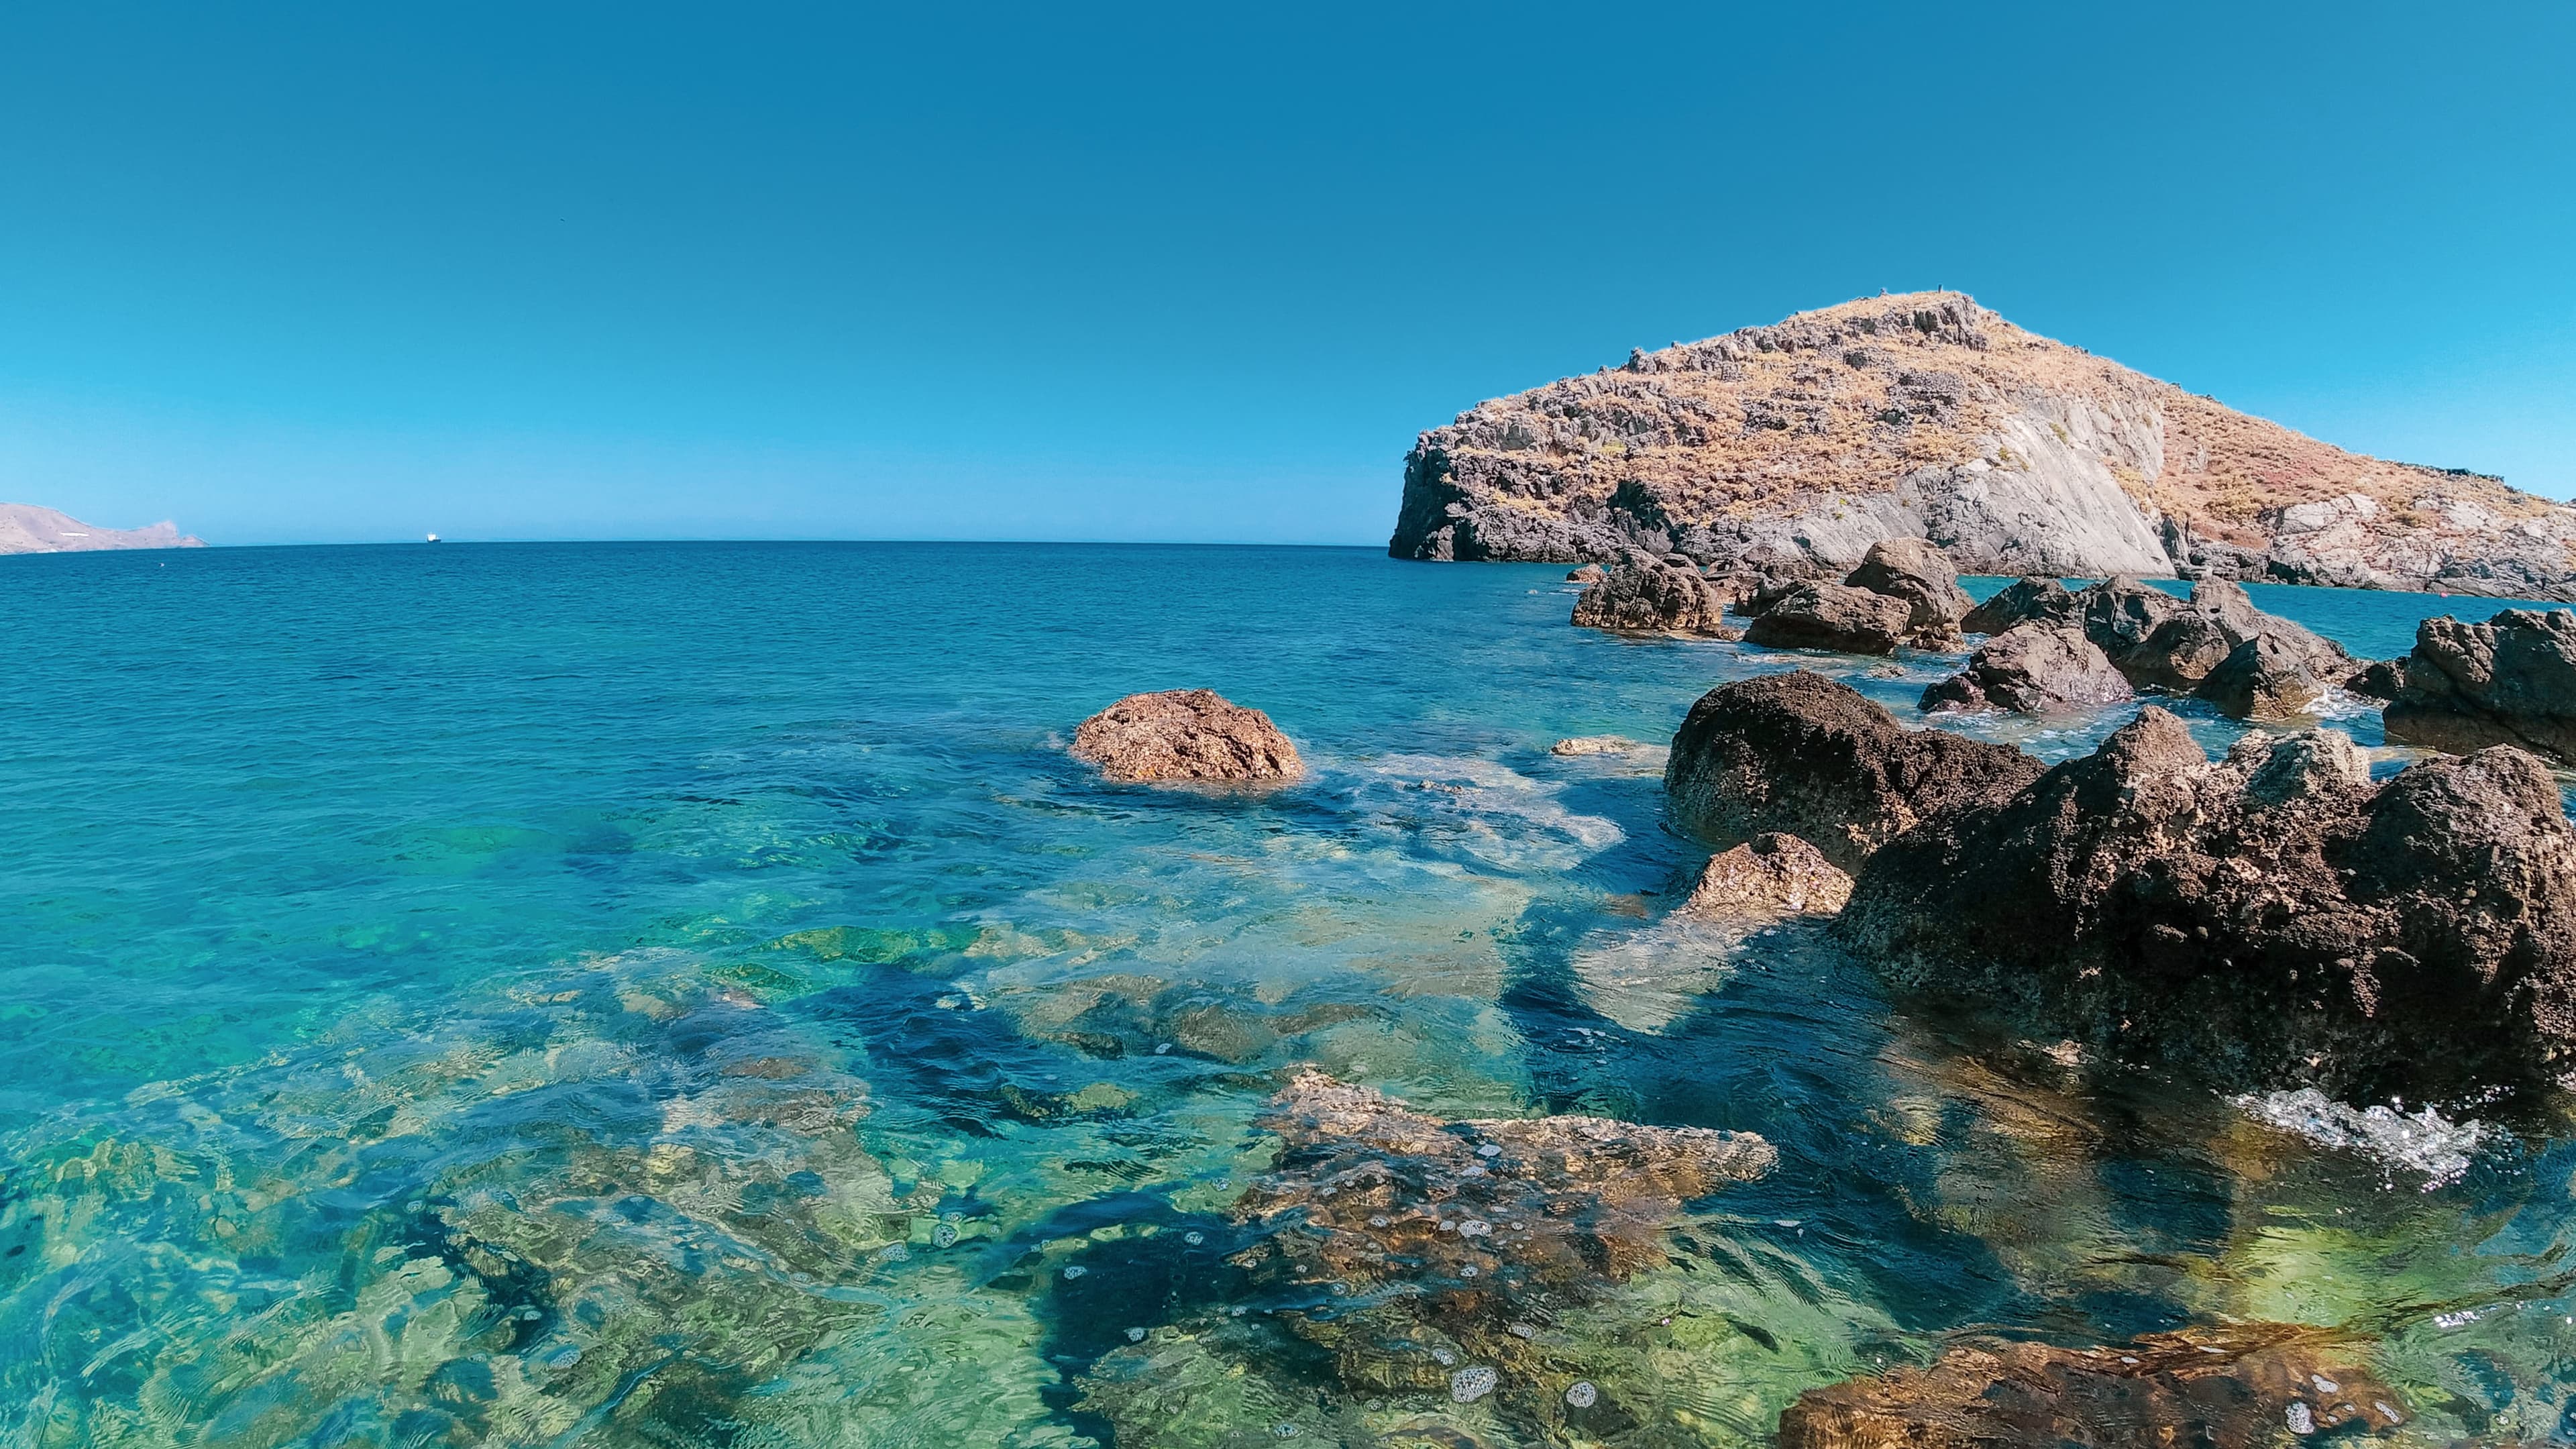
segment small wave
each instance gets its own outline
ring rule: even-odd
[[[2467,1172],[2478,1152],[2500,1139],[2500,1130],[2474,1119],[2454,1123],[2429,1106],[2407,1115],[2389,1104],[2355,1108],[2333,1100],[2314,1087],[2234,1097],[2234,1105],[2254,1120],[2324,1146],[2358,1151],[2387,1165],[2422,1174],[2426,1191],[2456,1181]]]
[[[1364,802],[1383,817],[1445,824],[1448,844],[1486,864],[1514,870],[1565,870],[1625,839],[1625,833],[1615,821],[1570,810],[1557,798],[1564,785],[1541,781],[1487,759],[1398,753],[1366,762],[1360,768],[1373,777],[1360,793]]]

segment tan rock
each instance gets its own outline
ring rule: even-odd
[[[1772,831],[1713,856],[1703,868],[1696,885],[1680,909],[1682,915],[1711,920],[1761,921],[1801,914],[1830,915],[1840,911],[1852,891],[1852,877],[1826,859],[1812,844],[1794,835]]]
[[[1238,706],[1209,690],[1196,689],[1135,694],[1121,699],[1079,725],[1071,751],[1074,757],[1096,765],[1110,779],[1135,783],[1210,782],[1281,782],[1302,774],[1302,763],[1294,746],[1261,711]]]

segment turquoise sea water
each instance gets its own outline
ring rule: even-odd
[[[1707,687],[1799,662],[1847,677],[1903,713],[1948,660],[1846,660],[1572,630],[1560,568],[1402,565],[1364,551],[997,546],[596,545],[185,551],[0,560],[0,1124],[0,1445],[1219,1445],[1294,1435],[1346,1443],[1759,1444],[1796,1393],[1990,1328],[2081,1344],[2223,1318],[2315,1322],[2364,1335],[2426,1436],[2545,1437],[2576,1421],[2576,1331],[2564,1294],[2576,1153],[2554,1117],[2437,1124],[2465,1161],[2427,1175],[2391,1153],[2321,1145],[2179,1083],[2084,1084],[2040,1054],[1909,1018],[1808,928],[1735,936],[1662,919],[1705,852],[1664,825],[1656,750],[1559,759],[1555,739],[1616,733],[1657,747]],[[1253,1118],[1300,1062],[1452,1118],[1572,1112],[1763,1133],[1781,1165],[1677,1217],[1665,1266],[1587,1288],[1550,1343],[1623,1407],[1616,1432],[1557,1439],[1504,1404],[1348,1390],[1285,1321],[1332,1309],[1247,1269],[1258,1231],[1229,1212],[1275,1149]],[[1062,753],[1074,723],[1123,693],[1189,684],[1266,709],[1307,754],[1308,779],[1264,798],[1105,785]],[[2259,601],[2378,657],[2402,652],[2425,614],[2492,612],[2491,601],[2258,588]],[[2062,757],[2117,726],[2122,710],[2079,721],[1947,721]],[[2330,721],[2378,747],[2376,714],[2347,704]],[[2214,750],[2239,728],[2186,707]]]

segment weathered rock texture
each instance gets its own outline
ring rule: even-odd
[[[2424,620],[2384,717],[2386,733],[2391,738],[2457,753],[2506,742],[2539,751],[2561,762],[2576,763],[2576,612],[2505,610],[2480,625],[2445,617]]]
[[[1722,622],[1729,600],[1692,566],[1673,566],[1657,560],[1620,564],[1589,585],[1577,598],[1570,621],[1575,625],[1630,633],[1680,633],[1732,639],[1737,632]]]
[[[1754,552],[1807,555],[1839,573],[1884,538],[1929,538],[1969,572],[2097,577],[2120,573],[2222,577],[2554,599],[2576,598],[2576,511],[2476,474],[2386,462],[2347,452],[2014,326],[1960,294],[1935,292],[1863,299],[1697,343],[1632,354],[1627,364],[1482,404],[1421,437],[1408,457],[1392,554],[1419,559],[1613,560],[1634,547],[1728,565]]]
[[[2150,1335],[2113,1349],[2080,1350],[1988,1339],[1954,1345],[1929,1367],[1906,1367],[1808,1392],[1782,1415],[1778,1433],[1779,1449],[2049,1449],[2085,1445],[2187,1445],[2213,1449],[2265,1449],[2343,1430],[2356,1434],[2395,1428],[2409,1417],[2397,1394],[2367,1370],[2368,1348],[2310,1327],[2254,1324],[2187,1333]]]
[[[1863,654],[1889,655],[1908,635],[1911,606],[1904,600],[1850,586],[1827,583],[1800,583],[1766,604],[1767,590],[1754,603],[1761,610],[1744,632],[1746,641],[1765,647],[1812,648]]]
[[[1875,543],[1844,583],[1902,601],[1910,608],[1907,626],[1911,642],[1926,647],[1954,647],[1959,638],[1959,622],[1970,610],[1973,603],[1958,585],[1956,571],[1946,554],[1926,540],[1908,538]]]
[[[1211,691],[1199,689],[1136,694],[1122,698],[1078,726],[1071,751],[1074,757],[1095,765],[1110,779],[1138,783],[1203,782],[1276,782],[1295,778],[1303,768],[1295,747],[1261,711],[1237,706]]]
[[[1759,1136],[1701,1128],[1665,1128],[1576,1116],[1446,1122],[1310,1070],[1272,1101],[1259,1123],[1284,1143],[1273,1172],[1257,1180],[1234,1208],[1238,1219],[1270,1229],[1241,1265],[1346,1299],[1344,1305],[1282,1314],[1291,1330],[1328,1350],[1344,1386],[1363,1394],[1450,1390],[1462,1370],[1489,1369],[1503,1404],[1528,1413],[1552,1407],[1564,1390],[1527,1328],[1610,1283],[1665,1262],[1664,1230],[1685,1203],[1771,1171],[1778,1153]]]
[[[1920,819],[2009,794],[2038,777],[2042,766],[2017,750],[1935,730],[1906,731],[1886,710],[1840,683],[1803,671],[1757,677],[1723,686],[1697,700],[1673,740],[1664,781],[1673,812],[1682,826],[1715,845],[1728,846],[1776,831],[1797,835],[1841,869],[1854,870],[1879,846]]]
[[[91,526],[52,509],[26,504],[0,504],[0,555],[29,553],[205,547],[201,539],[180,534],[174,523],[166,521],[138,529],[122,530]]]
[[[1704,865],[1692,891],[1679,910],[1685,916],[1706,920],[1756,922],[1803,914],[1830,915],[1839,911],[1848,899],[1853,880],[1812,845],[1796,836],[1772,831],[1717,854]]]
[[[2576,1066],[2576,846],[2551,775],[2533,756],[2509,747],[2423,761],[2375,788],[2359,751],[2339,732],[2250,737],[2222,763],[2209,762],[2179,719],[2150,707],[2089,756],[2058,765],[2010,796],[1944,812],[1883,846],[1863,868],[1837,928],[1903,992],[2001,1015],[2022,1030],[2078,1039],[2115,1058],[2170,1063],[2244,1087],[2313,1085],[2352,1101],[2547,1083]]]
[[[1999,634],[2016,625],[2028,622],[2063,622],[2081,614],[2081,607],[2059,579],[2034,577],[2018,579],[1969,611],[1960,621],[1960,628],[1967,633]]]
[[[1963,671],[1928,688],[1920,706],[1928,711],[1994,708],[2020,712],[2047,713],[2092,708],[2134,697],[2126,678],[2080,629],[2067,624],[2031,623],[2016,625],[1979,646]]]

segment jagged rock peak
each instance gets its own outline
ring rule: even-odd
[[[1698,342],[1632,353],[1625,364],[1483,403],[1421,436],[1406,462],[1404,500],[1389,551],[1418,559],[1612,560],[1636,549],[1729,565],[1750,554],[1801,554],[1839,573],[1884,538],[1930,538],[1968,572],[2242,578],[2576,599],[2576,511],[2469,472],[2385,462],[2342,450],[2016,326],[1958,292],[1929,292],[1866,298]]]

